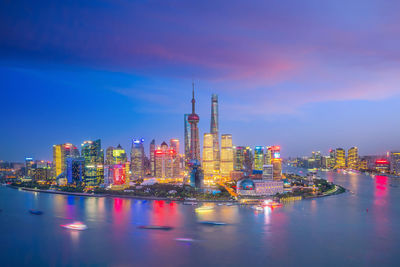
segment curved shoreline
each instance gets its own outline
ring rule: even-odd
[[[95,194],[83,193],[69,192],[49,190],[29,188],[24,187],[8,186],[15,189],[20,189],[24,191],[55,194],[67,195],[87,197],[99,197],[122,198],[127,198],[143,200],[162,200],[166,201],[189,202],[200,202],[223,203],[238,203],[238,201],[234,200],[203,200],[199,199],[193,200],[183,200],[175,198],[160,197],[150,196],[132,196],[128,195],[108,194]]]
[[[13,186],[9,185],[9,187],[16,189],[20,189],[24,191],[44,193],[66,195],[84,197],[95,197],[100,198],[98,197],[121,198],[126,198],[142,200],[155,200],[174,201],[184,203],[184,202],[215,203],[235,203],[239,204],[239,200],[203,200],[199,199],[193,200],[187,200],[189,199],[184,200],[175,198],[160,197],[150,196],[133,196],[129,195],[107,194],[94,194],[73,192],[69,192],[50,190],[21,187]],[[325,197],[334,195],[338,195],[346,192],[347,191],[344,187],[335,184],[336,190],[327,194],[315,196],[302,197],[302,199],[311,199]],[[342,192],[337,192],[340,190]]]

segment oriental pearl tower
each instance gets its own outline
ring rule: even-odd
[[[195,112],[195,104],[194,87],[194,83],[192,83],[192,101],[191,99],[192,107],[192,112],[189,116],[188,118],[188,122],[190,123],[191,132],[190,153],[190,159],[192,160],[196,160],[200,163],[200,153],[199,134],[199,130],[197,125],[199,121],[199,117]]]

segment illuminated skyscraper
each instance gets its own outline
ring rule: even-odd
[[[179,154],[179,139],[170,139],[170,148],[174,149],[175,152]]]
[[[271,151],[269,146],[267,146],[265,150],[264,160],[264,164],[266,165],[270,165],[271,163],[272,156],[271,155]]]
[[[234,159],[233,157],[234,163],[234,170],[239,171],[243,171],[244,169],[244,163],[245,159],[244,155],[245,151],[245,147],[239,146],[235,146],[233,147]]]
[[[31,178],[33,178],[34,174],[34,166],[35,162],[34,162],[33,158],[29,157],[26,157],[25,160],[25,175]]]
[[[67,157],[67,164],[66,175],[68,184],[72,184],[79,185],[84,181],[85,169],[85,158],[83,157]]]
[[[358,170],[359,168],[359,162],[358,149],[357,147],[353,147],[348,150],[347,165],[348,168],[354,170]]]
[[[335,169],[344,169],[346,166],[346,161],[345,150],[341,148],[337,148],[335,151]]]
[[[390,154],[390,170],[393,174],[398,175],[400,174],[400,152],[398,151],[391,151]]]
[[[141,139],[133,139],[132,141],[131,154],[131,176],[133,180],[142,179],[144,176],[144,148],[143,144],[144,140],[143,138]]]
[[[151,176],[154,177],[155,175],[155,147],[156,149],[155,144],[155,140],[153,139],[150,144],[150,164]]]
[[[264,147],[260,146],[256,146],[254,152],[254,170],[258,170],[261,171],[263,170],[264,160]]]
[[[163,142],[159,148],[158,146],[154,153],[155,155],[155,178],[176,178],[180,177],[180,159],[174,148],[168,148],[167,142]]]
[[[212,94],[211,103],[211,119],[210,132],[213,136],[213,152],[214,170],[215,172],[219,172],[220,168],[220,156],[219,135],[219,125],[218,104],[218,95],[214,94]],[[206,177],[206,170],[204,170],[204,174]]]
[[[253,163],[253,153],[251,148],[250,147],[246,147],[244,150],[244,172],[246,176],[248,176],[252,173]]]
[[[199,117],[195,112],[195,103],[194,88],[194,84],[193,82],[192,101],[191,99],[192,105],[192,113],[189,115],[188,120],[190,124],[191,132],[190,159],[192,160],[196,160],[200,161],[200,151],[199,134],[199,130],[197,125],[199,121]]]
[[[273,179],[278,180],[280,180],[282,177],[282,162],[280,152],[280,146],[271,146],[269,148],[271,156],[271,161],[273,168]]]
[[[209,133],[205,133],[204,135],[203,144],[203,160],[202,164],[203,168],[204,176],[205,179],[211,179],[214,173],[214,160],[213,139],[213,134]]]
[[[94,186],[103,183],[104,179],[104,153],[101,147],[101,140],[99,139],[95,141],[84,141],[81,146],[81,154],[84,159],[85,163],[85,168],[84,179],[85,185],[90,186]]]
[[[224,134],[222,135],[221,136],[221,154],[220,169],[220,173],[221,177],[226,178],[230,177],[230,173],[234,170],[233,157],[232,136],[231,134]]]
[[[191,136],[191,127],[189,122],[188,119],[190,115],[191,114],[184,114],[184,140],[185,152],[184,150],[186,160],[190,159],[190,154]]]
[[[68,143],[64,143],[66,144],[53,145],[53,160],[54,176],[56,177],[66,171],[66,160],[68,156],[75,157],[79,157],[79,151],[75,145]]]

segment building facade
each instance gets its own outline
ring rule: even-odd
[[[256,146],[254,150],[254,168],[252,169],[262,171],[264,163],[264,147],[260,146]]]
[[[143,142],[144,144],[144,139],[142,138],[140,139],[134,139],[132,140],[131,153],[131,167],[130,165],[131,176],[132,180],[143,179],[144,175],[144,156],[145,158],[144,151],[144,147]]]
[[[221,136],[221,150],[220,173],[221,177],[225,178],[229,178],[230,177],[230,173],[234,170],[233,155],[232,136],[231,134],[224,134],[222,135]]]
[[[81,146],[81,155],[84,159],[85,165],[84,179],[85,185],[90,186],[95,186],[100,184],[104,182],[104,153],[101,147],[101,140],[99,139],[94,141],[84,141]]]
[[[219,123],[218,102],[218,95],[214,94],[212,94],[211,101],[211,118],[210,133],[212,134],[213,138],[213,156],[214,172],[218,173],[220,169],[220,155],[219,134]]]
[[[341,148],[337,148],[335,151],[335,169],[342,169],[346,168],[346,155],[345,150]]]
[[[347,163],[347,167],[350,169],[354,170],[358,170],[359,168],[359,163],[358,148],[356,147],[352,147],[348,150]]]
[[[208,180],[212,178],[214,174],[214,155],[213,141],[214,139],[213,134],[209,133],[205,133],[203,137],[203,157],[202,164],[204,175],[204,179]]]
[[[64,143],[66,144],[53,145],[53,161],[54,177],[56,177],[60,175],[66,171],[66,160],[68,156],[73,157],[79,157],[80,155],[78,148],[74,145],[69,143]]]

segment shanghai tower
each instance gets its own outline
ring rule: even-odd
[[[191,99],[192,107],[192,112],[189,116],[188,118],[188,122],[190,123],[191,132],[190,147],[190,159],[192,160],[196,160],[200,161],[200,153],[199,134],[199,130],[197,125],[199,121],[199,117],[195,112],[195,106],[194,87],[194,83],[191,85],[193,86],[192,93],[192,101]]]
[[[220,158],[219,137],[219,131],[218,110],[218,95],[214,94],[212,94],[211,103],[211,120],[210,133],[212,134],[213,138],[213,151],[214,167],[214,171],[219,172],[220,166]]]

